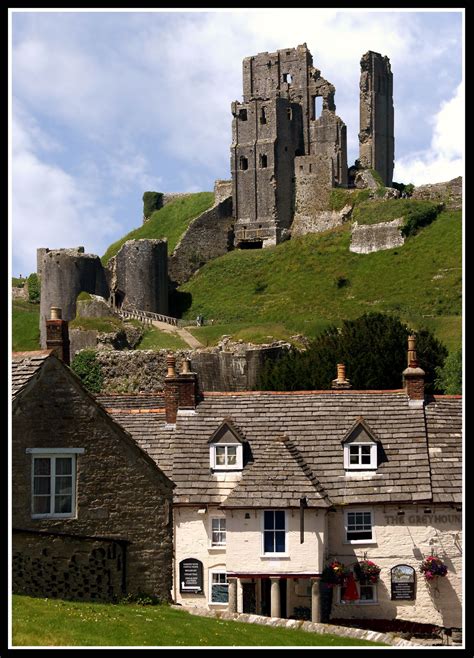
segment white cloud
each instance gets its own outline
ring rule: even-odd
[[[418,185],[448,181],[464,173],[464,93],[462,85],[458,85],[455,94],[449,101],[443,103],[433,118],[433,134],[430,146],[426,151],[395,160],[394,180],[407,183],[411,182]]]

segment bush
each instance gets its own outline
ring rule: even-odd
[[[27,279],[28,283],[28,298],[29,302],[34,303],[40,303],[40,296],[41,290],[40,279],[36,273],[31,273]]]
[[[448,355],[444,363],[443,367],[437,367],[435,384],[442,392],[448,395],[457,395],[462,394],[462,347],[460,349]]]
[[[148,191],[143,194],[143,215],[146,220],[151,216],[154,211],[158,210],[162,207],[163,203],[163,193],[150,191]]]
[[[71,368],[81,380],[86,389],[92,393],[98,393],[102,390],[103,380],[102,369],[100,364],[97,359],[97,355],[95,350],[83,350],[76,354],[71,364]]]
[[[336,365],[343,362],[346,366],[347,374],[354,390],[396,389],[401,387],[403,371],[407,364],[407,338],[410,333],[417,335],[417,354],[420,365],[425,371],[425,389],[428,394],[436,390],[435,384],[436,368],[442,366],[447,355],[447,350],[426,328],[415,332],[408,328],[397,318],[378,313],[368,313],[355,320],[346,320],[340,328],[334,325],[329,327],[313,341],[305,351],[291,350],[276,361],[267,360],[262,370],[258,387],[262,390],[321,390],[330,389],[332,381],[336,376]]]

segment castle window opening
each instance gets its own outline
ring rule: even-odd
[[[267,168],[267,155],[265,154],[260,154],[259,158],[259,162],[260,168]]]
[[[267,124],[266,113],[265,107],[262,107],[261,110],[260,119],[260,123],[263,124]]]
[[[290,84],[291,84],[293,79],[291,74],[289,73],[284,73],[283,76],[283,82]]]
[[[242,156],[240,156],[239,163],[239,169],[243,171],[247,170],[248,168],[248,160],[246,157]]]
[[[318,96],[314,96],[316,97],[313,97],[313,104],[314,102],[312,114],[314,119],[316,119],[320,118],[322,112],[323,104],[323,98]]]
[[[239,119],[242,121],[247,121],[247,109],[240,109],[239,112]]]
[[[287,116],[289,121],[293,120],[292,119],[292,108],[288,108],[287,111]]]

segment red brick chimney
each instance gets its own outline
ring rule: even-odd
[[[46,345],[47,349],[53,349],[55,354],[68,365],[70,364],[70,345],[68,329],[68,322],[62,319],[62,310],[58,307],[51,307],[51,318],[46,320]]]
[[[419,367],[416,351],[416,338],[413,334],[408,337],[408,366],[403,372],[404,385],[409,401],[416,401],[422,405],[424,400],[424,385],[425,371]]]
[[[178,409],[183,409],[192,410],[196,408],[197,390],[196,373],[190,372],[190,363],[188,359],[183,360],[182,370],[180,374],[176,374],[176,357],[172,354],[168,354],[167,359],[167,373],[164,384],[164,391],[166,418],[166,423],[175,425],[176,421]]]
[[[331,385],[332,389],[350,389],[351,385],[350,381],[346,377],[346,373],[345,364],[337,364],[337,378],[333,380]]]

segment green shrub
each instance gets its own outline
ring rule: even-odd
[[[103,376],[101,366],[97,359],[97,355],[95,350],[83,350],[76,354],[71,364],[71,368],[81,380],[86,389],[92,393],[98,393],[101,391],[103,383]]]
[[[437,377],[436,382],[436,386],[446,394],[449,395],[457,395],[462,394],[462,348],[448,354],[443,367],[436,367],[436,373]]]
[[[436,218],[443,207],[443,205],[430,202],[423,202],[421,201],[413,208],[409,215],[405,218],[405,222],[401,230],[403,236],[407,237],[416,234],[419,229],[430,224]],[[411,201],[412,204],[416,202]]]
[[[145,219],[149,218],[155,210],[159,210],[163,204],[163,193],[151,191],[148,191],[143,193],[143,215]]]
[[[36,273],[31,273],[28,278],[28,299],[30,303],[40,303],[40,296],[41,290],[40,279]]]
[[[92,300],[92,296],[88,292],[82,291],[81,291],[78,296],[77,295],[76,301],[88,301]]]

